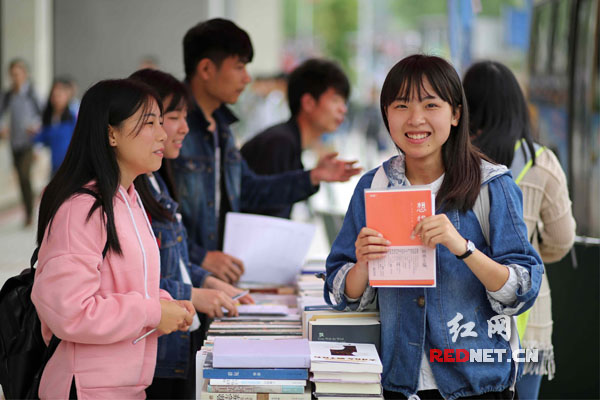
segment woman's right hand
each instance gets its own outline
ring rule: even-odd
[[[351,268],[346,277],[345,294],[351,298],[359,298],[364,292],[368,283],[368,261],[384,257],[388,250],[391,243],[387,240],[378,232],[370,228],[364,227],[359,233],[355,242],[355,252],[357,263]]]
[[[177,330],[181,330],[184,326],[188,328],[191,324],[193,316],[188,310],[176,301],[162,299],[160,300],[161,308],[161,319],[156,329],[162,334],[168,334]]]
[[[359,233],[355,243],[355,252],[357,263],[357,267],[361,269],[367,269],[368,261],[378,259],[384,257],[387,252],[388,252],[391,242],[384,238],[382,234],[370,228],[363,227]]]
[[[197,311],[205,314],[212,318],[219,317],[223,317],[225,313],[222,308],[227,309],[227,316],[236,316],[238,315],[236,303],[228,294],[223,291],[214,289],[208,289],[192,288],[192,302]]]

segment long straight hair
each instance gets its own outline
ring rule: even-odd
[[[380,105],[385,127],[390,130],[387,115],[388,106],[398,98],[410,99],[414,93],[419,96],[419,102],[426,93],[423,82],[427,80],[437,95],[450,105],[453,113],[460,111],[460,118],[457,126],[451,126],[450,134],[447,140],[442,146],[442,160],[445,172],[445,177],[436,198],[436,206],[448,209],[457,209],[464,212],[472,208],[479,194],[481,182],[481,172],[480,167],[482,155],[471,143],[469,137],[469,114],[466,100],[459,76],[453,67],[441,57],[421,55],[412,55],[401,60],[389,71],[382,88]]]
[[[150,69],[143,69],[135,72],[129,78],[142,82],[153,88],[160,97],[163,104],[165,114],[174,111],[182,111],[189,108],[192,103],[191,95],[188,90],[187,86],[170,74],[162,71]],[[173,221],[174,217],[172,211],[165,208],[155,199],[151,192],[148,177],[145,175],[140,175],[134,181],[145,208],[152,218],[158,220],[166,220]],[[170,160],[164,159],[158,172],[165,183],[170,196],[176,201],[178,200],[176,188],[174,182],[171,164]]]
[[[56,87],[60,85],[72,90],[72,82],[65,78],[56,78],[53,83],[46,105],[42,114],[42,124],[44,127],[48,126],[52,124],[52,119],[54,111],[54,107],[51,101],[52,94]],[[60,122],[65,122],[74,120],[74,116],[69,108],[69,104],[67,103],[60,117]]]
[[[89,211],[86,222],[98,208],[103,212],[107,236],[107,249],[121,255],[121,248],[114,221],[113,200],[120,183],[120,171],[114,149],[109,145],[108,134],[109,126],[118,127],[140,109],[145,116],[157,102],[162,114],[162,106],[158,95],[149,87],[142,83],[127,79],[101,81],[92,86],[83,96],[77,121],[70,144],[63,162],[43,193],[40,206],[37,236],[37,243],[41,246],[46,230],[49,236],[53,219],[62,204],[75,194],[82,193],[92,195],[96,199]],[[148,117],[143,117],[137,123],[131,134],[137,135]]]
[[[472,65],[465,74],[463,82],[465,93],[471,114],[470,119],[470,130],[475,145],[489,157],[498,163],[510,166],[514,157],[515,145],[519,140],[524,139],[534,166],[535,164],[535,156],[529,114],[525,99],[518,82],[511,70],[499,62],[489,61],[482,61]],[[527,157],[525,146],[520,146],[526,158]]]

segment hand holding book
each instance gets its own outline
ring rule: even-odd
[[[447,226],[441,223],[443,219],[433,218],[433,222],[425,224],[425,220],[433,216],[435,203],[431,188],[423,186],[412,186],[383,190],[365,190],[365,202],[366,224],[372,231],[362,231],[357,240],[357,252],[367,250],[368,274],[369,284],[374,287],[432,287],[436,286],[435,265],[435,242],[432,249],[424,244],[418,235],[426,233],[428,240],[443,238],[445,242],[454,243],[455,237]],[[390,243],[383,256],[371,252],[379,252],[382,245],[371,235],[381,232],[381,238],[385,237]],[[363,232],[368,236],[362,240],[361,236]],[[436,237],[443,232],[443,237]],[[418,225],[419,231],[414,233]]]
[[[461,236],[445,214],[440,214],[427,217],[419,222],[416,226],[413,232],[413,237],[419,237],[423,244],[428,247],[433,248],[438,244],[444,245],[452,253],[457,256],[463,254],[466,249],[466,239]]]
[[[369,277],[368,272],[368,262],[382,258],[387,254],[391,242],[384,238],[382,234],[371,228],[363,227],[359,233],[355,245],[355,252],[357,261],[355,266],[350,271],[346,281],[345,294],[351,298],[357,298],[362,295],[367,285]]]

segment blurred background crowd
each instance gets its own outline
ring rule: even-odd
[[[21,88],[25,104],[36,116],[23,126],[24,138],[35,143],[30,159],[24,157],[19,167],[10,152],[16,150],[6,128],[12,116],[2,107],[0,154],[0,283],[26,265],[33,246],[36,199],[63,156],[77,115],[78,97],[92,84],[100,79],[125,77],[141,67],[158,68],[183,79],[184,73],[181,40],[186,30],[200,21],[215,17],[229,18],[249,33],[256,53],[248,68],[253,80],[233,108],[241,121],[233,126],[239,147],[265,128],[289,118],[286,94],[286,76],[301,62],[314,56],[337,60],[352,83],[346,119],[337,131],[323,136],[318,144],[302,155],[306,164],[313,165],[322,153],[335,149],[343,159],[357,159],[365,171],[397,152],[382,122],[379,106],[379,92],[388,69],[404,56],[419,52],[438,55],[450,60],[462,76],[471,63],[483,59],[499,60],[514,72],[528,98],[536,139],[556,153],[567,176],[578,233],[576,250],[548,274],[562,284],[553,286],[553,306],[565,315],[561,327],[555,331],[556,342],[581,343],[592,357],[577,349],[557,355],[584,367],[578,370],[561,370],[546,390],[558,397],[578,398],[598,391],[599,357],[599,295],[598,260],[600,229],[600,116],[599,52],[600,8],[597,0],[172,0],[0,0],[0,86],[4,92],[15,85]],[[336,233],[357,180],[342,184],[326,184],[309,202],[296,205],[292,217],[318,223],[320,235],[310,255],[323,256],[328,253],[330,239]],[[20,168],[31,168],[33,190],[22,206]],[[573,316],[574,306],[593,319],[587,330]],[[582,370],[592,378],[582,380]]]

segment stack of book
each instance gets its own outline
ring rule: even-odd
[[[239,317],[226,317],[215,319],[211,324],[208,330],[205,345],[211,345],[216,337],[252,337],[257,339],[262,338],[298,338],[302,336],[301,317],[296,308],[296,297],[292,295],[266,294],[256,294],[252,294],[256,304],[238,306]]]
[[[375,310],[358,312],[343,312],[337,311],[328,306],[305,306],[302,315],[302,324],[303,336],[312,341],[345,342],[358,343],[369,343],[375,345],[378,352],[380,349],[380,327],[379,312]]]
[[[212,352],[207,354],[203,371],[204,381],[201,398],[207,400],[310,400],[310,389],[307,385],[308,371],[310,364],[310,349],[307,339],[246,339],[217,337],[214,341]]]
[[[303,267],[300,274],[296,278],[296,285],[298,292],[297,305],[300,310],[307,306],[324,305],[326,304],[323,295],[324,280],[321,277],[325,275],[325,260],[313,260],[311,261],[307,261]]]
[[[381,381],[382,365],[374,345],[370,344],[323,342],[309,342],[311,354],[311,376],[310,380],[314,383],[314,395],[317,399],[330,400],[346,399],[363,400],[383,399]]]

